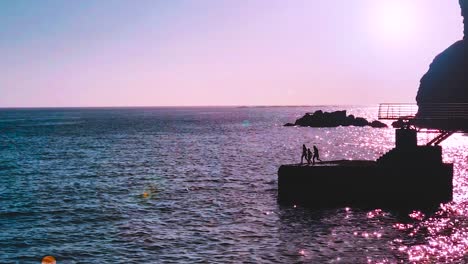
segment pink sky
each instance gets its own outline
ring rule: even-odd
[[[77,106],[181,106],[204,105],[308,105],[331,104],[376,104],[380,102],[414,102],[420,79],[434,57],[462,36],[463,25],[457,0],[325,0],[321,1],[295,0],[290,1],[270,0],[233,0],[139,1],[137,6],[134,1],[82,1],[72,2],[11,0],[0,2],[0,107]]]

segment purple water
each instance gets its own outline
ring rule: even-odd
[[[322,106],[314,107],[214,108],[58,109],[0,110],[0,263],[38,263],[46,255],[53,255],[59,263],[195,263],[199,262],[232,263],[248,262],[257,263],[279,262],[288,263],[466,263],[468,259],[468,205],[467,156],[468,136],[455,135],[443,143],[444,161],[454,163],[454,202],[443,205],[439,211],[431,213],[417,211],[408,213],[350,208],[314,210],[298,207],[282,207],[277,204],[277,169],[281,164],[299,162],[302,144],[319,146],[322,160],[343,159],[375,159],[393,147],[394,130],[350,127],[326,128],[298,128],[281,126],[287,122],[292,122],[305,113],[320,109],[327,111],[345,109],[351,114],[376,120],[377,107]],[[430,140],[430,135],[419,138],[422,143]]]

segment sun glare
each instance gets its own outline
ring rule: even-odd
[[[388,42],[402,42],[409,41],[415,32],[416,16],[417,15],[413,6],[409,1],[391,0],[393,1],[376,1],[371,11],[371,19],[370,23],[372,30],[376,36],[383,41]]]

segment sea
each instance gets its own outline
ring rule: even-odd
[[[282,206],[277,203],[277,172],[280,165],[300,162],[302,144],[318,146],[322,160],[355,159],[376,159],[394,146],[395,131],[391,128],[349,127],[319,128],[284,127],[286,122],[293,122],[307,112],[340,110],[372,120],[377,118],[378,106],[325,106],[299,107],[184,107],[0,109],[0,263],[40,263],[45,256],[53,256],[58,264],[67,263],[468,263],[468,136],[458,133],[442,143],[444,161],[454,164],[454,200],[432,211],[394,211],[377,208],[368,209],[349,207],[315,210],[298,206]],[[428,142],[434,134],[420,134],[420,143]]]

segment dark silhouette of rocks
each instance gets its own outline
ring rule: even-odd
[[[387,125],[379,121],[375,120],[369,124],[371,125],[369,126],[376,128],[386,128],[387,126]]]
[[[404,127],[405,123],[403,120],[398,120],[393,122],[391,123],[393,124],[391,124],[393,128],[400,128]]]
[[[442,53],[436,57],[430,66],[429,71],[422,77],[417,95],[416,100],[421,109],[424,110],[424,104],[445,103],[463,103],[468,102],[468,48],[464,39],[455,43]]]
[[[466,0],[459,0],[460,5],[462,10],[462,15],[464,18],[464,38],[465,40],[467,36],[465,35],[468,33],[467,26],[468,28],[468,23],[465,21],[466,17],[468,14],[468,1]]]
[[[285,126],[291,126],[314,127],[327,127],[350,126],[359,126],[357,127],[370,126],[376,128],[382,128],[387,127],[387,125],[379,121],[368,122],[365,118],[360,117],[356,117],[352,115],[347,116],[346,111],[324,112],[319,110],[311,114],[312,113],[307,113],[302,117],[296,120],[295,124],[289,123],[285,124]]]
[[[445,50],[434,59],[427,73],[422,77],[416,99],[419,106],[418,117],[424,117],[429,116],[429,108],[433,109],[434,104],[459,103],[468,103],[468,47],[466,34],[468,33],[466,17],[468,16],[468,0],[459,0],[462,11],[462,15],[464,18],[464,31],[465,35],[463,40],[458,41]]]

